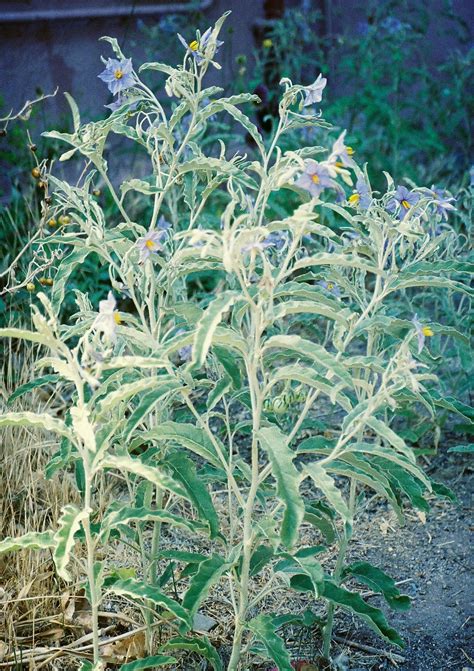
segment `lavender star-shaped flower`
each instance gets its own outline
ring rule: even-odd
[[[305,170],[301,176],[296,180],[295,185],[296,186],[306,190],[310,193],[312,197],[317,198],[325,188],[334,188],[334,183],[326,167],[309,158],[305,165]]]
[[[413,325],[414,324],[418,342],[418,354],[420,354],[425,344],[426,337],[430,337],[434,335],[432,329],[428,326],[424,326],[418,319],[417,313],[415,314],[412,320]]]
[[[194,40],[188,44],[184,38],[178,33],[177,34],[178,38],[183,46],[193,55],[198,65],[201,65],[206,59],[206,50],[210,43],[212,35],[212,29],[210,26],[198,40]],[[224,42],[216,39],[215,42],[215,48],[213,56],[218,52],[218,49],[222,46]]]
[[[160,230],[158,231],[150,231],[143,237],[138,239],[136,244],[140,252],[140,259],[141,263],[147,260],[151,254],[157,253],[162,250],[161,240],[166,231]]]
[[[370,205],[372,200],[369,188],[367,183],[362,177],[358,177],[356,184],[356,190],[348,199],[349,204],[353,206],[357,206],[361,209],[366,210]]]
[[[131,59],[124,59],[120,60],[109,58],[107,62],[106,67],[98,76],[101,79],[106,83],[110,91],[115,95],[135,85],[135,78],[133,72],[133,68]]]
[[[448,217],[448,212],[456,210],[455,206],[451,204],[457,200],[453,197],[449,196],[447,192],[442,189],[436,188],[432,185],[432,191],[434,196],[436,211],[437,214],[441,215],[442,220],[447,221]]]
[[[402,221],[407,214],[418,202],[420,198],[419,194],[409,191],[405,186],[398,186],[395,193],[394,197],[389,200],[386,207],[387,211],[394,213],[399,208],[398,217]]]
[[[306,96],[303,105],[305,107],[321,102],[322,98],[322,92],[327,84],[327,79],[323,77],[321,72],[313,84],[305,88]]]
[[[351,146],[346,146],[344,142],[345,136],[347,131],[345,129],[337,139],[334,143],[331,154],[332,157],[338,157],[343,166],[353,168],[357,167],[355,161],[350,157],[355,153]]]

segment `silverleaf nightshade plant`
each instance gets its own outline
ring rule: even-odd
[[[279,629],[288,621],[320,623],[322,655],[330,659],[334,613],[339,607],[358,615],[385,640],[402,646],[400,635],[388,624],[383,613],[345,585],[354,580],[383,594],[390,608],[408,609],[409,598],[399,593],[392,578],[365,561],[346,562],[346,552],[367,491],[388,502],[402,522],[406,503],[427,511],[426,494],[452,494],[429,479],[396,429],[397,409],[404,403],[418,404],[433,416],[440,399],[424,353],[426,336],[441,337],[444,327],[410,310],[410,291],[428,285],[466,294],[468,288],[450,274],[466,272],[450,259],[438,260],[436,252],[443,239],[426,233],[426,220],[445,217],[432,190],[396,188],[388,175],[386,194],[372,193],[366,172],[355,162],[342,134],[325,160],[323,147],[311,146],[283,152],[279,144],[285,134],[307,126],[328,126],[305,106],[320,101],[325,79],[308,88],[283,79],[278,123],[267,145],[241,106],[257,100],[247,93],[224,98],[219,87],[204,88],[203,79],[216,54],[224,17],[188,47],[180,67],[153,62],[126,71],[132,83],[121,103],[104,121],[84,124],[70,95],[74,133],[45,133],[72,146],[60,159],[82,154],[86,166],[76,186],[50,175],[57,211],[66,211],[72,222],[67,231],[44,238],[43,247],[60,245],[67,251],[56,270],[51,297],[39,293],[33,308],[33,330],[3,329],[0,335],[39,343],[44,354],[36,368],[55,373],[70,402],[65,418],[49,413],[7,412],[0,417],[0,425],[36,426],[58,435],[60,444],[47,469],[47,476],[74,469],[83,504],[65,506],[57,529],[0,541],[1,553],[26,548],[51,549],[59,578],[72,580],[72,557],[90,602],[93,628],[93,662],[83,661],[83,669],[103,670],[98,613],[104,598],[115,595],[136,602],[146,624],[149,659],[127,663],[126,670],[174,663],[171,651],[195,650],[215,669],[246,670],[252,657],[275,662],[282,671],[294,668]],[[73,272],[93,253],[109,269],[110,291],[97,307],[77,291],[77,311],[71,323],[61,323],[61,306]],[[234,627],[230,648],[217,650],[205,636],[194,632],[194,617],[216,585],[227,584]],[[117,184],[105,158],[109,133],[122,135],[147,153],[150,171]],[[225,114],[255,145],[254,152],[231,153],[222,141],[206,144],[209,118]],[[120,578],[98,554],[122,539],[141,557],[140,578]],[[264,600],[271,592],[292,589],[327,604],[326,610],[268,613]],[[125,489],[106,510],[101,510],[97,490],[104,476],[121,475]],[[184,552],[163,542],[170,527],[208,547],[206,553]],[[116,210],[109,219],[91,193],[98,182],[110,191]],[[171,101],[166,105],[141,78],[146,71],[166,76],[161,85]],[[115,53],[105,72],[128,62],[115,39],[106,38]],[[401,294],[408,300],[405,318],[392,315],[390,299]],[[301,528],[311,528],[318,546],[301,545]],[[325,560],[325,549],[337,549],[336,563]],[[280,194],[285,194],[287,213],[276,206]],[[180,584],[179,592],[168,587],[171,578]],[[40,376],[23,391],[43,384]]]

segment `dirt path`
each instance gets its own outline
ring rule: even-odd
[[[425,523],[414,514],[407,518],[406,526],[400,529],[389,512],[379,511],[360,528],[355,539],[354,557],[360,554],[362,544],[369,536],[371,545],[366,552],[365,558],[384,569],[398,581],[405,581],[398,588],[412,598],[412,609],[405,613],[386,612],[390,621],[400,632],[406,643],[406,649],[399,652],[407,661],[399,666],[404,671],[419,671],[474,670],[474,582],[472,469],[468,467],[466,457],[451,455],[433,461],[432,477],[450,486],[459,498],[457,505],[447,501],[435,501]],[[352,661],[350,669],[366,669],[377,670],[398,668],[393,663],[380,658],[360,655],[351,650],[349,655]],[[363,633],[355,621],[350,627],[336,632],[353,640],[382,648],[380,640]],[[377,597],[372,597],[369,601],[375,605],[382,605]]]

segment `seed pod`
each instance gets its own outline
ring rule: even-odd
[[[35,144],[31,144],[29,147],[30,151],[32,151],[34,154],[37,150],[37,145]]]
[[[26,286],[26,290],[30,292],[34,292],[35,288],[35,287],[34,283],[27,283]]]
[[[36,179],[38,179],[41,175],[40,169],[36,166],[31,171],[32,176]]]

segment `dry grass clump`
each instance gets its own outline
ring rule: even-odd
[[[62,475],[49,481],[44,478],[45,466],[58,447],[56,439],[42,431],[24,427],[5,427],[0,434],[0,538],[11,536],[15,537],[32,530],[40,532],[55,527],[63,504],[77,500],[78,496],[72,476]],[[0,557],[0,639],[4,643],[0,648],[0,656],[5,656],[7,652],[31,647],[54,639],[59,634],[51,627],[51,621],[60,611],[60,602],[64,587],[57,578],[50,552],[21,551]],[[54,404],[60,409],[60,403],[53,390],[35,390],[7,405],[8,399],[14,390],[34,377],[34,362],[37,358],[37,348],[23,346],[17,349],[11,343],[4,361],[0,391],[0,414],[11,410],[17,412],[28,410],[38,412],[45,411]]]

